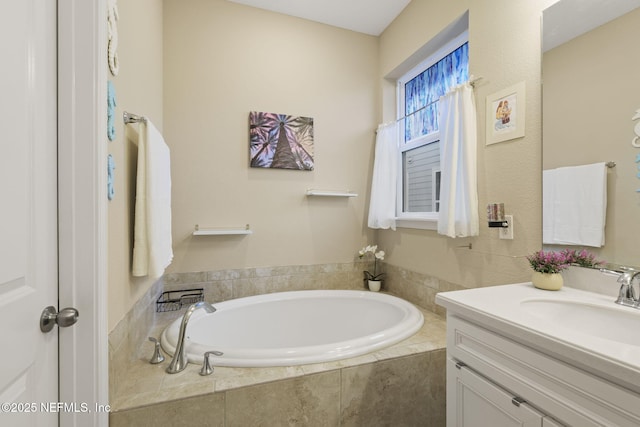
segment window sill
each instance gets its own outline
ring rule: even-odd
[[[396,227],[399,228],[422,229],[425,230],[437,230],[437,219],[433,218],[410,218],[396,217]]]

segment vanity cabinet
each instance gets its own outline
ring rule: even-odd
[[[640,395],[560,359],[491,330],[449,311],[447,318],[447,427],[496,426],[542,426],[546,427],[567,426],[585,427],[596,426],[640,426]]]
[[[490,426],[495,427],[512,427],[516,426],[529,427],[539,427],[543,425],[544,415],[514,395],[503,389],[475,372],[463,363],[448,358],[447,363],[447,370],[448,394],[452,394],[447,401],[452,403],[451,411],[455,413],[454,417],[448,414],[449,426],[470,427]]]

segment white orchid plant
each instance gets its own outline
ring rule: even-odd
[[[380,280],[385,273],[377,273],[377,261],[380,260],[380,261],[384,260],[385,252],[381,250],[378,251],[377,245],[369,245],[359,250],[359,258],[363,258],[369,256],[368,254],[373,254],[374,264],[373,274],[367,271],[364,271],[367,280]]]

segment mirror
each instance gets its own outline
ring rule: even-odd
[[[543,36],[542,79],[543,171],[570,166],[581,166],[614,161],[615,167],[604,169],[606,177],[606,203],[601,203],[607,218],[604,230],[604,244],[600,246],[568,246],[544,243],[544,250],[587,249],[599,259],[611,264],[630,266],[640,265],[640,149],[633,146],[634,137],[639,136],[636,145],[640,141],[640,58],[637,33],[640,23],[640,0],[561,0],[543,11]],[[551,178],[547,178],[543,184],[545,205],[543,219],[543,228],[557,218],[548,214]],[[573,221],[593,213],[593,209],[568,209],[572,216],[566,221]],[[575,194],[576,199],[593,193],[593,186],[583,194]],[[546,178],[550,173],[544,172]]]

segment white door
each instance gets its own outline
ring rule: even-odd
[[[58,306],[57,213],[57,181],[56,162],[57,126],[56,103],[56,0],[7,0],[2,2],[0,17],[0,50],[2,69],[0,81],[0,287],[0,334],[2,346],[0,360],[0,426],[53,426],[58,424],[58,413],[48,404],[58,402],[58,327],[46,334],[40,332],[39,321],[42,310],[49,305]]]

